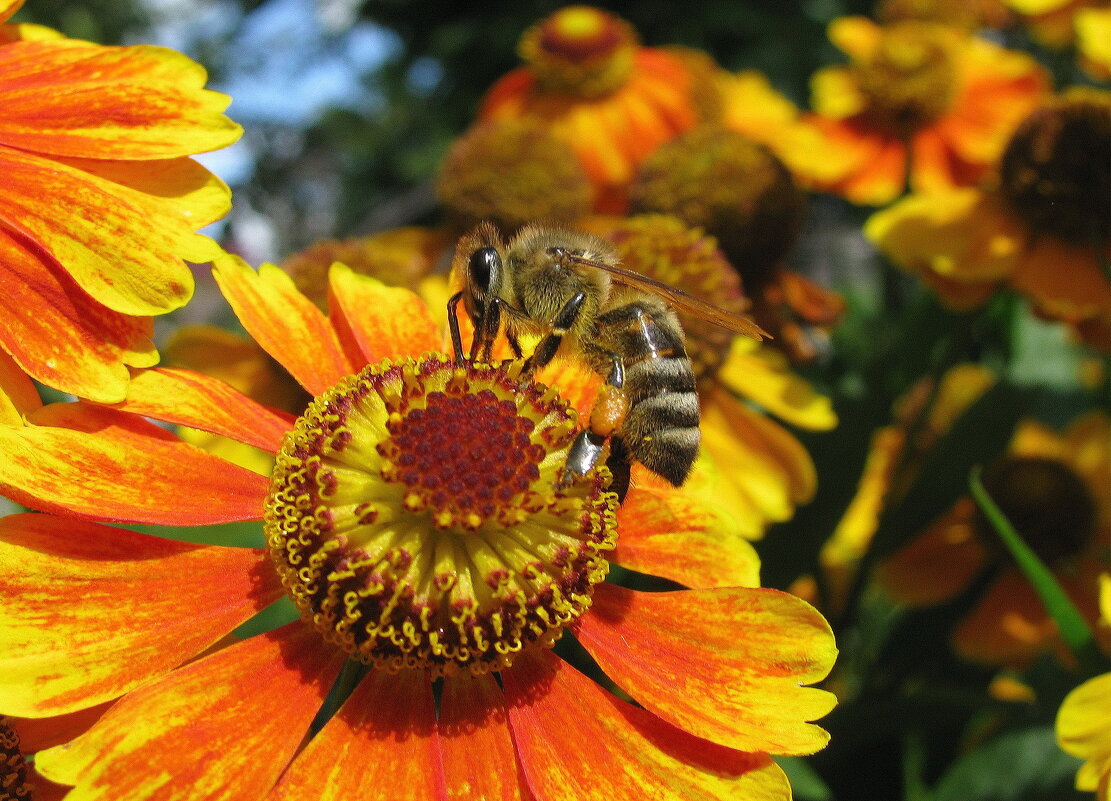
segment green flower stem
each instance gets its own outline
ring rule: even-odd
[[[1064,641],[1072,654],[1082,661],[1096,650],[1093,634],[1087,622],[1046,566],[1024,541],[984,488],[981,479],[981,468],[977,465],[970,473],[969,485],[974,499],[1024,574],[1032,583],[1039,597],[1056,623]]]

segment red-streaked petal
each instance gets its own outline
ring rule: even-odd
[[[0,595],[6,599],[0,611],[0,707],[11,714],[36,717],[63,714],[110,700],[167,671],[200,652],[279,597],[283,589],[264,552],[260,550],[198,546],[75,520],[28,513],[0,518]]]
[[[766,754],[742,753],[690,736],[644,710],[615,698],[546,650],[517,657],[513,667],[503,672],[508,715],[523,768],[533,792],[540,799],[574,799],[578,801],[614,801],[620,799],[711,801],[789,801],[790,789],[785,776]]]
[[[438,325],[422,299],[408,289],[388,286],[373,277],[357,274],[346,265],[335,264],[329,272],[329,308],[332,321],[341,335],[348,334],[352,343],[357,349],[358,361],[349,347],[348,354],[354,364],[377,363],[387,358],[395,360],[406,355],[438,350],[441,340]]]
[[[679,490],[651,474],[640,465],[633,465],[633,488],[618,511],[619,541],[612,559],[624,567],[673,580],[690,587],[735,586],[758,586],[760,561],[752,545],[738,534],[724,509],[696,487]],[[698,484],[698,468],[689,481]]]
[[[177,670],[161,680],[143,686],[119,700],[89,732],[69,744],[39,753],[36,767],[50,780],[78,785],[68,798],[89,801],[147,800],[180,801],[203,798],[207,801],[249,801],[262,798],[290,761],[344,662],[341,652],[325,646],[313,630],[298,622],[230,646]]]
[[[504,695],[491,675],[476,676],[460,673],[445,679],[439,717],[439,732],[448,797],[454,799],[482,799],[486,801],[525,801],[531,797],[519,767],[507,720]],[[481,761],[475,759],[476,754],[482,756]]]
[[[596,587],[591,611],[578,621],[578,637],[608,675],[644,707],[692,734],[738,750],[809,755],[828,743],[828,733],[809,722],[828,714],[836,700],[829,692],[801,686],[826,677],[837,653],[829,626],[817,611],[797,597],[772,589],[727,588],[644,594],[605,584]]]
[[[195,525],[261,519],[269,479],[224,461],[177,439],[174,435],[141,418],[115,410],[76,403],[60,403],[43,407],[27,419],[32,425],[0,429],[0,490],[17,502],[42,511],[59,512],[85,519],[177,525]]]
[[[7,721],[20,737],[20,747],[23,753],[30,754],[67,742],[88,730],[95,722],[101,718],[114,702],[108,702],[67,714],[44,718],[24,718],[6,717]]]
[[[4,98],[4,114],[0,124],[0,142],[15,148],[54,155],[109,159],[152,159],[178,157],[221,148],[239,139],[241,128],[222,113],[230,101],[226,95],[202,89],[207,77],[203,68],[184,55],[165,48],[147,46],[107,47],[74,40],[43,42],[14,42],[0,50],[0,91]]]
[[[33,383],[27,375],[5,351],[0,348],[0,424],[13,425],[22,425],[24,416],[42,406],[42,401]]]
[[[150,319],[133,317],[111,311],[94,300],[76,285],[71,277],[49,257],[29,249],[28,243],[17,239],[0,227],[0,314],[0,344],[27,374],[52,387],[101,402],[117,402],[125,396],[129,375],[126,365],[145,367],[157,362],[158,354],[150,340],[152,325]]]
[[[435,709],[430,678],[425,671],[409,670],[392,675],[384,671],[374,671],[364,679],[336,714],[300,753],[275,789],[266,797],[268,801],[347,801],[355,799],[362,801],[446,801],[440,758]]]
[[[292,420],[254,401],[218,379],[189,370],[176,368],[158,368],[138,372],[132,377],[126,401],[114,407],[120,410],[217,434],[251,445],[273,454],[277,453],[283,438],[292,425]]]
[[[311,394],[318,395],[335,384],[343,377],[356,371],[345,355],[329,321],[310,300],[300,293],[289,276],[274,265],[264,264],[257,273],[238,257],[230,256],[216,259],[214,276],[221,290],[249,334]]]
[[[120,186],[143,194],[145,203],[159,206],[167,216],[181,219],[194,231],[223,217],[231,207],[231,193],[229,187],[219,178],[192,158],[180,158],[136,161],[112,161],[72,158],[57,158],[53,160],[86,173],[97,176]],[[178,255],[193,261],[206,261],[221,253],[219,247],[203,236],[194,237],[198,244],[208,246],[201,250],[183,249]]]
[[[164,204],[135,191],[57,162],[0,145],[0,171],[4,175],[5,191],[0,194],[0,224],[14,235],[28,239],[64,267],[84,290],[109,309],[131,315],[162,314],[186,304],[194,290],[193,276],[181,255],[194,255],[196,234],[180,215],[167,213]]]

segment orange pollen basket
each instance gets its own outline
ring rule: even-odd
[[[606,490],[611,476],[602,466],[565,488],[558,483],[577,429],[575,415],[553,390],[520,379],[521,363],[456,365],[440,355],[394,364],[388,361],[349,377],[313,401],[286,440],[278,456],[266,508],[266,527],[272,558],[303,618],[354,658],[384,669],[426,668],[441,676],[465,668],[476,674],[507,667],[521,649],[553,645],[564,629],[590,606],[593,586],[609,572],[604,555],[616,545],[616,496]]]

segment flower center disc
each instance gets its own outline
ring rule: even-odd
[[[1096,505],[1085,484],[1075,472],[1058,460],[1039,457],[1007,457],[985,470],[983,480],[986,489],[1011,523],[1040,558],[1052,567],[1082,551],[1094,533],[1097,517]],[[977,525],[983,528],[986,542],[994,542],[998,539],[986,521],[978,518]]]
[[[952,55],[939,27],[917,22],[905,22],[887,27],[870,60],[853,66],[859,86],[869,103],[868,113],[873,123],[899,137],[907,137],[939,119],[949,110],[955,100],[957,88],[957,74]]]
[[[575,415],[553,390],[520,381],[520,363],[455,365],[440,355],[368,367],[315,399],[285,441],[276,461],[265,517],[271,556],[302,615],[330,641],[361,661],[388,669],[429,668],[439,676],[465,667],[476,673],[505,668],[526,645],[553,645],[565,627],[590,606],[592,588],[609,570],[603,555],[616,545],[616,496],[606,491],[610,473],[602,466],[568,487],[557,486],[575,433]]]
[[[1034,232],[1047,232],[1076,245],[1095,246],[1101,253],[1107,248],[1111,215],[1111,101],[1108,94],[1095,91],[1073,90],[1062,99],[1032,113],[1018,128],[1007,146],[1000,165],[1001,191],[1011,207]]]
[[[529,63],[539,85],[547,91],[567,94],[581,98],[597,98],[613,92],[624,84],[633,69],[637,37],[631,26],[620,18],[596,8],[585,6],[569,6],[557,11],[525,32],[518,45],[519,54]]]

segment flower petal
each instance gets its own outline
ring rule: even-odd
[[[1011,280],[1015,288],[1030,297],[1039,312],[1052,318],[1073,322],[1107,313],[1111,308],[1111,282],[1093,248],[1073,245],[1049,236],[1043,236],[1033,243],[1023,255]]]
[[[195,242],[198,236],[180,213],[167,213],[166,204],[136,191],[58,162],[0,146],[0,169],[5,177],[5,192],[0,193],[0,224],[18,237],[25,237],[65,268],[83,289],[109,309],[131,315],[161,314],[183,306],[193,294],[194,279],[182,256],[215,256],[215,249],[199,250]]]
[[[4,114],[0,124],[0,142],[12,147],[46,154],[109,159],[144,159],[177,157],[221,148],[237,140],[243,131],[222,113],[230,101],[226,95],[201,89],[207,77],[203,68],[185,56],[165,48],[148,46],[106,47],[76,40],[43,42],[15,42],[0,50],[0,91],[4,98]]]
[[[0,349],[0,424],[11,425],[22,425],[24,416],[42,406],[42,401],[33,383],[26,374],[6,352]]]
[[[118,701],[90,731],[68,744],[39,753],[35,765],[50,780],[79,785],[66,797],[72,801],[115,801],[119,799],[173,801],[202,798],[212,801],[250,801],[261,798],[277,779],[300,744],[342,664],[342,652],[322,646],[318,634],[299,622],[230,646],[179,669],[162,679],[139,688]]]
[[[760,561],[750,543],[743,538],[723,506],[713,503],[712,496],[698,490],[710,466],[701,459],[682,491],[653,475],[639,465],[634,465],[634,488],[618,511],[619,542],[612,559],[624,567],[673,580],[690,587],[735,586],[758,586]],[[713,483],[709,488],[720,492],[720,487]]]
[[[69,275],[49,257],[29,250],[27,245],[0,227],[0,305],[0,344],[28,375],[52,387],[100,402],[116,402],[125,396],[129,375],[126,365],[141,367],[153,365],[159,358],[151,340],[152,326],[149,319],[132,317],[108,310],[80,289]]]
[[[975,508],[970,498],[964,497],[954,507],[924,529],[922,533],[897,551],[882,563],[877,570],[878,583],[896,602],[910,607],[931,606],[951,600],[970,586],[984,568],[990,554],[974,532]]]
[[[337,263],[329,271],[329,306],[331,318],[341,336],[347,332],[358,353],[347,350],[353,364],[376,363],[386,358],[395,359],[405,355],[437,350],[441,340],[438,325],[419,296],[405,288],[388,286],[376,278],[357,274],[345,265]]]
[[[131,379],[127,400],[114,407],[120,410],[217,434],[257,447],[272,454],[277,453],[283,438],[292,426],[292,418],[278,413],[254,401],[218,379],[189,370],[174,368],[156,368],[137,372]]]
[[[34,717],[63,714],[110,700],[169,670],[213,644],[232,629],[280,597],[283,591],[262,550],[198,546],[65,518],[27,513],[0,518],[0,594],[6,599],[0,610],[0,707],[11,714]]]
[[[336,714],[299,754],[274,790],[266,797],[268,801],[291,801],[311,798],[315,801],[407,801],[446,801],[441,767],[431,680],[425,671],[409,670],[394,675],[377,670],[367,675]]]
[[[854,60],[867,60],[872,54],[880,42],[882,35],[882,30],[876,23],[866,17],[858,16],[846,16],[834,19],[827,28],[828,37],[835,46]]]
[[[117,185],[121,188],[110,187],[111,191],[131,190],[144,196],[142,201],[152,207],[156,206],[169,218],[180,219],[185,222],[190,230],[196,230],[223,217],[230,210],[231,194],[229,187],[219,178],[192,158],[182,158],[136,161],[113,161],[59,157],[53,160]],[[207,261],[219,254],[221,249],[207,237],[199,236],[190,238],[183,236],[183,245],[192,243],[202,246],[199,250],[183,247],[179,255],[192,261]]]
[[[439,730],[446,786],[449,798],[472,798],[487,801],[525,801],[531,797],[518,763],[508,724],[504,695],[491,675],[473,676],[462,672],[445,679],[439,715]],[[475,755],[482,755],[482,762],[475,759]]]
[[[577,635],[605,672],[645,708],[694,735],[740,750],[788,754],[810,754],[825,746],[829,734],[809,722],[829,713],[836,701],[829,692],[800,686],[823,679],[832,667],[836,652],[830,627],[816,610],[794,596],[772,589],[727,588],[644,594],[604,583],[596,587],[592,610],[578,621]]]
[[[84,519],[181,525],[193,525],[261,519],[269,479],[228,463],[182,441],[145,419],[119,411],[76,403],[59,403],[44,407],[29,417],[30,426],[0,428],[0,490],[20,504],[43,511],[62,512]]]
[[[6,716],[6,721],[16,731],[20,738],[20,747],[24,754],[31,754],[69,741],[88,730],[111,706],[114,702],[107,702],[98,705],[67,714],[43,718],[19,718]]]
[[[808,502],[816,490],[816,469],[805,448],[787,430],[741,403],[723,389],[717,387],[706,394],[703,405],[702,430],[703,447],[721,469],[723,478],[732,483],[732,490],[756,504],[766,520],[779,521],[789,518],[796,504]]]
[[[717,801],[742,798],[748,801],[789,801],[790,789],[785,776],[766,754],[743,753],[698,739],[663,722],[649,712],[619,700],[545,650],[519,656],[512,667],[502,673],[510,723],[523,768],[533,792],[539,799],[575,799],[579,801],[612,801],[618,799]]]
[[[1111,717],[1111,673],[1104,673],[1081,684],[1070,692],[1062,703],[1055,724],[1058,743],[1064,751],[1090,763],[1091,767],[1081,775],[1095,774],[1106,782],[1106,775],[1111,766],[1111,728],[1106,724]],[[1090,785],[1079,789],[1095,790],[1099,779],[1085,783]]]
[[[4,22],[17,12],[23,5],[24,0],[2,0],[0,3],[0,23]]]
[[[788,423],[811,430],[828,430],[837,425],[837,417],[828,398],[817,393],[810,384],[791,370],[786,358],[782,353],[743,337],[735,337],[728,356],[716,377],[731,389]]]
[[[257,274],[239,257],[228,256],[216,259],[214,274],[217,283],[246,330],[269,354],[292,374],[304,388],[314,395],[320,394],[356,369],[344,354],[333,327],[316,306],[297,290],[291,278],[277,267],[264,263]]]

